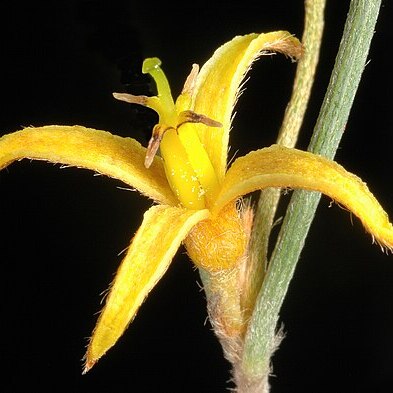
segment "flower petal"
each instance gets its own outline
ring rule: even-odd
[[[144,161],[146,153],[146,149],[133,139],[116,136],[108,132],[77,126],[44,126],[46,127],[28,128],[3,136],[0,140],[0,170],[16,160],[27,158],[47,161],[86,168],[120,180],[158,202],[176,205],[178,202],[168,184],[161,159],[157,157],[148,171],[144,166]]]
[[[150,291],[166,271],[181,243],[193,226],[202,220],[208,218],[210,214],[208,210],[192,210],[161,205],[152,207],[145,213],[143,222],[136,234],[118,271],[113,283],[104,308],[100,316],[88,347],[84,372],[87,372],[106,351],[114,345],[134,317],[138,309]]]
[[[236,160],[228,171],[221,190],[211,213],[216,213],[230,201],[253,191],[270,187],[285,187],[319,191],[329,196],[347,208],[357,216],[379,244],[390,249],[393,249],[393,228],[386,213],[364,183],[356,176],[348,172],[341,166],[335,162],[314,154],[294,149],[285,148],[278,145],[252,152]]]
[[[226,170],[229,135],[233,110],[245,75],[250,68],[252,63],[265,51],[274,51],[286,54],[293,58],[299,58],[303,50],[300,42],[289,33],[284,30],[265,34],[252,34],[236,37],[216,50],[213,56],[202,68],[197,80],[195,89],[193,110],[223,124],[223,128],[213,128],[200,124],[196,125],[202,143],[205,147],[216,171],[219,181],[223,179]]]

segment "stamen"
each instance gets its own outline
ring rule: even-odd
[[[198,136],[194,123],[202,122],[209,125],[216,126],[221,126],[221,124],[204,116],[202,116],[191,111],[180,112],[183,114],[184,121],[177,126],[177,130],[179,138],[187,154],[189,162],[194,170],[199,182],[204,190],[207,204],[211,203],[219,189],[219,183],[210,159]],[[180,121],[182,116],[181,115],[179,119]]]
[[[149,141],[145,158],[144,164],[147,169],[150,167],[157,152],[165,132],[169,130],[170,129],[175,129],[172,127],[167,127],[163,125],[157,124],[153,129],[152,136],[150,140]]]
[[[199,66],[197,64],[193,64],[192,69],[186,80],[183,88],[181,93],[176,100],[176,108],[178,113],[187,110],[192,107],[193,95],[199,70]]]
[[[141,95],[142,96],[136,96],[131,94],[123,93],[118,93],[114,92],[113,95],[115,99],[129,103],[142,105],[143,106],[147,106],[147,104],[149,97]]]
[[[204,115],[196,113],[190,110],[186,110],[181,112],[178,117],[178,122],[177,129],[182,125],[185,123],[201,123],[208,126],[213,127],[222,127],[221,123],[210,118]]]
[[[161,154],[164,160],[164,167],[169,184],[183,206],[192,209],[203,209],[205,206],[205,202],[204,193],[201,193],[201,186],[196,173],[190,161],[184,146],[180,140],[176,130],[172,128],[167,128],[160,144]]]
[[[192,69],[186,80],[183,88],[181,94],[186,94],[192,96],[195,88],[197,78],[199,71],[199,65],[197,64],[192,64]]]
[[[113,93],[114,98],[118,99],[118,100],[133,104],[138,104],[149,108],[152,109],[159,114],[163,112],[162,103],[159,98],[154,96],[150,97],[142,95],[140,96],[136,96],[131,94],[123,93]]]
[[[201,209],[205,207],[205,202],[210,204],[219,188],[217,177],[209,157],[199,138],[195,126],[191,123],[201,123],[210,127],[222,127],[221,123],[201,114],[196,113],[191,110],[194,91],[199,70],[198,64],[193,64],[191,72],[187,78],[182,91],[175,104],[172,97],[168,81],[161,67],[161,61],[157,58],[147,58],[143,63],[142,72],[150,74],[156,83],[158,95],[153,97],[143,96],[136,96],[124,93],[113,93],[114,97],[119,100],[148,107],[156,111],[159,115],[159,122],[154,128],[147,149],[144,162],[145,167],[149,168],[152,164],[155,156],[160,148],[168,181],[172,189],[184,206],[193,209]]]

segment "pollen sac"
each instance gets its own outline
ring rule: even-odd
[[[184,243],[189,256],[197,266],[210,272],[214,272],[235,267],[245,253],[247,242],[247,236],[243,226],[243,222],[240,217],[235,203],[231,203],[222,209],[218,216],[212,219],[203,220],[195,226],[187,237]]]

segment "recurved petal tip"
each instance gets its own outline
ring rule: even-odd
[[[84,365],[84,367],[82,373],[82,375],[84,375],[89,371],[90,371],[93,366],[95,365],[96,361],[97,360],[93,360],[89,359],[91,360],[87,359]]]

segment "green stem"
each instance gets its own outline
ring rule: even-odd
[[[276,331],[280,309],[284,299],[297,262],[302,249],[320,198],[320,194],[315,192],[295,191],[290,203],[274,250],[272,255],[267,273],[257,300],[246,337],[242,364],[243,372],[251,378],[261,378],[270,372],[270,358],[276,346]],[[360,80],[362,73],[364,69],[380,6],[381,0],[352,0],[339,49],[329,84],[314,131],[309,147],[309,151],[333,158],[340,142]]]
[[[305,0],[305,16],[302,43],[304,47],[304,54],[298,63],[291,98],[286,110],[276,143],[289,147],[294,147],[297,141],[310,95],[318,62],[324,23],[324,12],[326,0]],[[250,243],[247,282],[244,296],[248,304],[253,304],[262,284],[267,267],[269,239],[281,193],[281,189],[269,188],[261,192],[255,212],[254,224]]]

